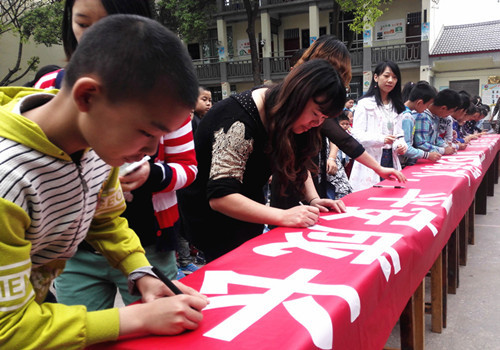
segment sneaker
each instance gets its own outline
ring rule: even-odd
[[[206,260],[203,252],[198,250],[195,256],[195,264],[198,266],[202,266],[206,264]]]
[[[176,276],[176,280],[180,280],[182,278],[186,276],[182,270],[180,269],[182,268],[178,268],[177,274]]]
[[[185,275],[187,275],[198,270],[199,268],[199,267],[192,263],[187,264],[189,265],[179,267],[181,272],[182,271]]]

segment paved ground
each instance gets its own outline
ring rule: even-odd
[[[487,215],[475,215],[475,245],[469,245],[467,265],[460,267],[460,284],[455,295],[448,294],[448,311],[447,326],[440,335],[430,331],[431,316],[426,314],[425,350],[500,350],[500,211],[500,185],[495,185],[495,196],[488,198]],[[388,341],[387,346],[399,347],[399,334],[397,326]],[[430,296],[428,290],[426,290],[426,297]]]

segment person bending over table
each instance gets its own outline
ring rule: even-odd
[[[263,232],[264,224],[289,227],[306,227],[316,224],[320,212],[334,211],[343,212],[345,207],[342,201],[319,198],[309,173],[317,168],[311,158],[317,154],[320,146],[319,126],[329,117],[334,117],[342,111],[345,101],[345,88],[336,70],[326,60],[314,60],[295,69],[279,84],[272,87],[259,87],[230,97],[216,104],[203,118],[195,135],[195,145],[199,173],[193,184],[178,192],[179,207],[183,228],[195,245],[204,252],[208,261],[217,258]],[[284,189],[290,184],[296,187],[306,205],[298,206],[285,210],[266,206],[263,189],[271,174],[278,177]]]
[[[383,179],[395,179],[401,182],[405,182],[406,178],[401,172],[393,168],[387,167],[382,167],[365,149],[359,142],[342,128],[334,118],[330,118],[325,121],[321,127],[321,134],[324,138],[333,143],[343,152],[353,159],[374,171]],[[351,60],[349,51],[343,42],[331,35],[324,35],[314,42],[303,54],[294,66],[294,69],[306,62],[315,59],[325,59],[337,70],[346,89],[349,89],[349,84],[352,78],[351,69]],[[286,190],[287,196],[274,195],[277,193],[276,189],[278,185],[277,180],[273,177],[271,185],[271,206],[286,209],[296,206],[300,200],[292,187]],[[313,176],[317,191],[321,197],[326,197],[326,188],[322,184],[318,182],[318,176]],[[326,174],[326,159],[320,162],[319,153],[314,157],[316,163],[320,165],[319,174]]]

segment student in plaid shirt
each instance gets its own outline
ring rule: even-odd
[[[437,152],[441,154],[452,154],[455,152],[455,148],[448,144],[443,139],[439,137],[439,124],[440,118],[445,118],[453,113],[461,103],[460,97],[458,93],[450,89],[446,89],[439,92],[436,96],[433,103],[421,114],[416,116],[415,123],[414,146],[427,152]]]

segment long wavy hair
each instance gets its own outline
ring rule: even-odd
[[[390,68],[397,78],[397,82],[391,92],[389,92],[388,97],[391,101],[394,109],[398,114],[403,112],[405,109],[404,103],[402,95],[401,80],[401,73],[399,68],[397,64],[392,61],[387,60],[379,63],[374,70],[372,78],[371,83],[367,92],[362,98],[374,96],[376,102],[378,106],[382,106],[383,104],[377,82],[375,80],[375,75],[379,76],[382,75],[386,68]]]
[[[312,59],[325,59],[336,69],[342,80],[345,87],[348,88],[352,78],[350,54],[344,43],[331,35],[324,35],[317,39],[302,55],[295,65],[294,68]]]
[[[273,169],[273,176],[277,176],[277,180],[280,185],[280,194],[285,196],[285,190],[289,184],[293,185],[300,195],[304,193],[304,185],[307,178],[307,170],[317,173],[317,167],[312,159],[319,151],[321,146],[320,127],[315,127],[301,134],[294,134],[293,129],[294,123],[300,118],[308,102],[312,99],[319,106],[320,112],[329,117],[335,117],[342,111],[345,104],[346,93],[344,84],[338,73],[328,61],[321,59],[313,59],[294,68],[281,83],[269,89],[266,94],[265,105],[265,124],[269,137],[267,151],[270,155]]]

